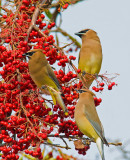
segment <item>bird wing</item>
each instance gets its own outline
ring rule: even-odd
[[[105,138],[104,131],[103,127],[98,117],[97,113],[93,112],[95,113],[94,115],[91,111],[90,113],[90,109],[89,111],[87,106],[87,109],[85,105],[86,110],[85,108],[85,115],[93,127],[96,132],[102,140],[104,144],[108,145],[108,143]]]
[[[81,50],[79,53],[78,63],[79,65],[80,58],[80,54]]]
[[[58,88],[58,89],[62,90],[61,89],[59,82],[54,73],[51,67],[49,66],[51,65],[47,65],[47,72],[50,78],[51,78]]]
[[[49,91],[53,101],[54,105],[56,105],[56,99],[53,92],[52,93],[51,89],[48,88]]]

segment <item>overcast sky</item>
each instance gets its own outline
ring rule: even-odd
[[[104,100],[101,104],[97,109],[100,118],[104,127],[106,138],[109,138],[113,140],[120,139],[121,142],[124,142],[130,139],[130,79],[130,21],[130,0],[89,0],[80,3],[74,6],[70,7],[65,11],[63,13],[63,19],[62,28],[74,36],[74,33],[84,29],[90,28],[95,30],[98,34],[100,38],[102,46],[103,52],[103,59],[102,68],[100,72],[101,74],[106,72],[111,73],[118,73],[121,75],[113,81],[119,84],[116,88],[115,86],[112,91],[105,90],[102,94],[96,95]],[[105,154],[106,160],[115,160],[120,155],[115,146],[114,147],[110,146],[109,148],[105,147]],[[93,144],[85,157],[80,155],[80,159],[95,160],[94,156],[99,154],[95,144]],[[74,37],[81,42],[79,37]],[[110,153],[111,149],[115,149],[114,151]],[[77,152],[74,152],[77,157]],[[120,159],[123,160],[123,158]]]

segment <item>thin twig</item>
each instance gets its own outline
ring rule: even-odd
[[[72,45],[73,43],[74,42],[70,43],[60,48],[62,49],[66,48],[68,46]]]
[[[64,143],[65,143],[66,147],[66,149],[69,149],[67,142],[63,139],[65,138],[61,138]]]
[[[13,13],[11,12],[13,11],[9,10],[8,9],[1,6],[0,7],[1,9],[8,13],[11,13],[9,12]]]
[[[88,141],[93,142],[95,143],[93,140],[88,138],[75,136],[71,136],[59,135],[58,136],[52,135],[48,135],[48,137],[53,137],[62,138],[60,139],[66,138],[70,140],[71,141],[74,139],[86,140],[86,141],[90,140]],[[120,142],[116,142],[118,143],[107,143],[110,145],[121,146],[123,144]]]
[[[116,143],[107,143],[110,145],[121,146],[123,144],[120,142]]]
[[[74,38],[68,33],[59,27],[57,29],[52,32],[58,32],[62,34],[63,36],[68,37],[69,37],[69,39],[73,41],[75,45],[79,48],[81,48],[81,44]]]
[[[61,148],[70,149],[72,148],[65,146],[60,146],[59,144],[55,144],[43,142],[43,144],[53,146]]]

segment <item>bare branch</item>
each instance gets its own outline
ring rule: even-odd
[[[74,38],[72,36],[62,29],[58,27],[57,29],[52,32],[58,32],[62,34],[63,36],[68,37],[69,37],[70,41],[71,39],[73,43],[79,48],[81,48],[81,44]]]

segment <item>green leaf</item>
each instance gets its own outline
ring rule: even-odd
[[[48,137],[47,142],[52,144],[52,142]]]
[[[42,156],[44,157],[45,151],[45,147],[42,152]]]
[[[24,157],[28,158],[28,160],[38,160],[30,155],[23,154]]]
[[[19,160],[23,160],[23,156],[19,158]]]
[[[48,160],[55,160],[57,159],[52,157]]]
[[[0,8],[2,4],[2,0],[0,0]],[[0,14],[1,12],[1,7],[0,9]]]
[[[52,17],[52,15],[50,11],[48,10],[46,10],[45,13],[50,20]]]

